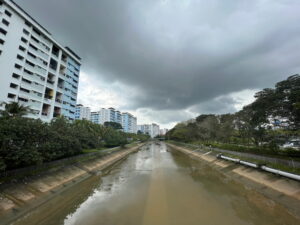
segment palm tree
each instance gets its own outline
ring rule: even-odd
[[[32,112],[32,108],[31,110],[30,107],[22,105],[17,102],[12,102],[8,103],[6,102],[2,102],[0,105],[1,106],[5,105],[4,108],[4,110],[0,110],[0,115],[4,117],[21,117],[26,115],[31,112]]]

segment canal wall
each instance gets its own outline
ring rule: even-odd
[[[2,184],[0,187],[0,220],[13,217],[24,213],[52,198],[56,194],[63,192],[75,184],[84,180],[92,175],[100,173],[106,168],[112,165],[132,153],[137,151],[144,144],[138,144],[137,146],[117,151],[106,156],[73,164],[59,169],[55,171],[45,173],[40,175],[38,174],[33,177],[30,177],[23,180],[8,184]]]
[[[220,159],[210,153],[202,153],[198,151],[194,151],[173,144],[167,143],[168,146],[185,154],[194,159],[199,160],[209,165],[217,170],[230,179],[232,179],[242,184],[248,188],[252,189],[263,195],[268,198],[282,205],[288,209],[292,214],[298,218],[300,218],[300,182],[298,181],[286,178],[256,169]]]

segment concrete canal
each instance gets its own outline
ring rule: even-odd
[[[228,178],[206,164],[192,159],[182,153],[170,149],[163,143],[148,143],[138,152],[131,155],[105,171],[103,175],[95,175],[67,190],[46,203],[40,206],[24,217],[15,222],[16,225],[48,224],[109,225],[212,225],[220,224],[225,225],[244,224],[265,225],[300,224],[298,220],[289,213],[287,209],[253,190]]]

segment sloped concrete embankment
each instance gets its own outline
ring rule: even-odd
[[[121,150],[104,157],[70,165],[57,171],[44,174],[40,176],[36,176],[27,182],[22,182],[15,184],[5,185],[7,186],[0,191],[0,219],[2,216],[7,217],[7,214],[13,214],[8,217],[15,215],[24,213],[24,211],[29,211],[31,207],[35,207],[52,198],[54,194],[59,193],[76,184],[108,167],[132,153],[138,150],[143,144],[140,144],[136,146],[128,149]]]
[[[290,179],[286,178],[256,169],[220,159],[217,159],[216,156],[205,153],[194,151],[168,143],[167,145],[172,148],[186,154],[192,158],[200,161],[206,163],[220,172],[229,178],[243,184],[246,188],[250,188],[254,190],[268,198],[282,205],[289,210],[292,214],[298,218],[300,218],[300,182]]]

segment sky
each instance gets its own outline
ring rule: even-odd
[[[264,87],[272,87],[279,81],[300,72],[300,0],[294,0],[149,0],[14,0],[25,10],[51,32],[56,40],[70,47],[82,58],[78,98],[78,102],[90,107],[94,110],[104,107],[114,107],[123,111],[128,111],[137,116],[139,124],[155,122],[166,128],[171,128],[178,122],[187,120],[204,113],[233,113],[254,100],[253,94]]]

